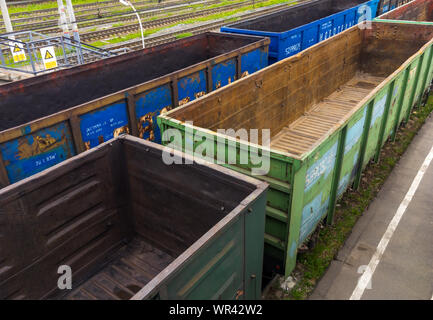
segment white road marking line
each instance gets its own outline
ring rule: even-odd
[[[365,271],[359,280],[356,287],[351,295],[350,300],[360,300],[366,288],[372,277],[379,262],[401,219],[412,199],[418,187],[433,158],[433,146],[419,170],[410,187],[394,216],[378,245],[376,251],[372,257]]]

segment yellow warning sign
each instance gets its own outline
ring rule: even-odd
[[[10,47],[12,54],[14,63],[24,61],[26,60],[26,56],[23,43],[15,42],[10,42]]]
[[[51,46],[49,47],[41,48],[40,51],[41,51],[41,55],[45,69],[50,69],[57,68],[58,66],[54,48],[55,47]]]
[[[47,50],[45,55],[45,59],[52,59],[53,57],[49,50]]]

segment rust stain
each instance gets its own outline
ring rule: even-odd
[[[186,77],[188,79],[189,79],[191,83],[197,82],[199,85],[201,81],[200,77],[200,73],[196,73]],[[190,84],[189,81],[181,81],[180,87],[181,86],[184,90]]]
[[[154,113],[150,112],[140,118],[138,124],[138,130],[139,136],[142,140],[143,138],[145,133],[149,131],[149,138],[145,140],[153,141],[155,137],[154,136],[154,123],[153,119]]]
[[[248,71],[244,71],[246,72],[242,73],[241,78],[243,78],[249,75],[249,72]]]
[[[44,135],[46,136],[35,136],[32,144],[30,145],[26,139],[21,140],[18,149],[18,155],[19,159],[23,159],[31,157],[51,150],[61,145],[66,143],[66,138],[63,134],[60,141],[58,141],[49,134]]]
[[[218,81],[216,85],[216,89],[222,88],[221,87],[221,81]]]
[[[179,101],[179,106],[185,105],[186,103],[190,102],[190,97],[187,97]]]
[[[123,126],[115,129],[113,133],[113,137],[115,138],[121,135],[122,134],[129,134],[129,128],[126,124],[126,126]]]
[[[244,295],[244,291],[242,290],[238,290],[236,294],[235,300],[239,300],[240,297]]]
[[[199,98],[205,96],[206,94],[206,92],[202,91],[200,92],[199,92],[195,94],[195,98]]]

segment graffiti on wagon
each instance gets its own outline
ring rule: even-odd
[[[80,119],[80,124],[82,139],[87,150],[124,133],[129,133],[128,122],[128,117],[125,103],[118,103],[81,116]]]
[[[385,94],[382,98],[375,103],[374,106],[371,123],[370,128],[374,126],[377,120],[383,115],[388,94]]]
[[[364,127],[364,123],[366,118],[366,114],[367,108],[364,108],[364,111],[361,119],[360,119],[352,126],[348,129],[347,134],[344,153],[346,155],[357,143],[360,139],[362,135]]]
[[[306,176],[306,180],[305,187],[304,191],[307,192],[314,185],[319,181],[322,176],[326,179],[333,170],[336,158],[337,150],[337,141],[327,152],[308,169]]]
[[[11,141],[6,142],[0,145],[0,150],[5,166],[10,183],[16,182],[24,178],[42,171],[75,155],[75,151],[73,147],[71,134],[68,126],[64,123],[60,123],[54,126],[40,130],[32,134],[27,135]]]
[[[254,129],[247,130],[243,129],[236,130],[232,129],[217,129],[218,136],[193,129],[193,121],[185,121],[185,132],[173,128],[163,131],[162,140],[165,145],[162,155],[163,162],[167,165],[182,164],[202,163],[204,161],[221,165],[225,164],[232,165],[244,165],[251,166],[251,174],[257,176],[268,175],[270,168],[270,129],[264,129],[260,130]],[[173,152],[174,149],[189,150],[188,153],[192,154],[192,158],[184,158],[180,155]],[[246,148],[242,148],[238,151],[236,147],[240,141],[245,144]],[[260,143],[259,134],[262,138]]]
[[[302,213],[302,218],[299,242],[300,243],[304,242],[309,235],[315,228],[317,224],[325,214],[327,210],[329,202],[329,198],[322,203],[323,193],[323,192],[316,196],[313,200],[304,207]]]

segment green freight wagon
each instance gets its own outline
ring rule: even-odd
[[[218,163],[247,174],[259,174],[259,178],[271,184],[267,199],[265,235],[265,261],[276,261],[287,277],[294,268],[298,248],[308,239],[322,219],[332,222],[336,201],[351,184],[358,186],[362,170],[373,157],[378,162],[380,149],[389,136],[394,137],[400,123],[409,116],[411,109],[417,102],[416,97],[427,88],[432,78],[432,48],[433,26],[408,24],[373,22],[370,29],[362,29],[355,26],[294,56],[279,62],[222,89],[157,118],[167,146],[185,150],[190,153],[210,159],[219,159]],[[247,142],[248,138],[258,137],[260,143]],[[268,154],[269,170],[261,172],[265,166]],[[270,129],[269,140],[266,136],[266,129]],[[224,133],[220,129],[234,129]],[[259,133],[251,129],[260,129]]]
[[[216,165],[192,163],[190,156],[177,152],[176,156],[191,163],[183,166],[165,165],[162,156],[162,146],[130,136],[122,136],[46,170],[0,190],[0,299],[70,299],[74,300],[169,299],[260,299],[265,211],[267,184]]]

